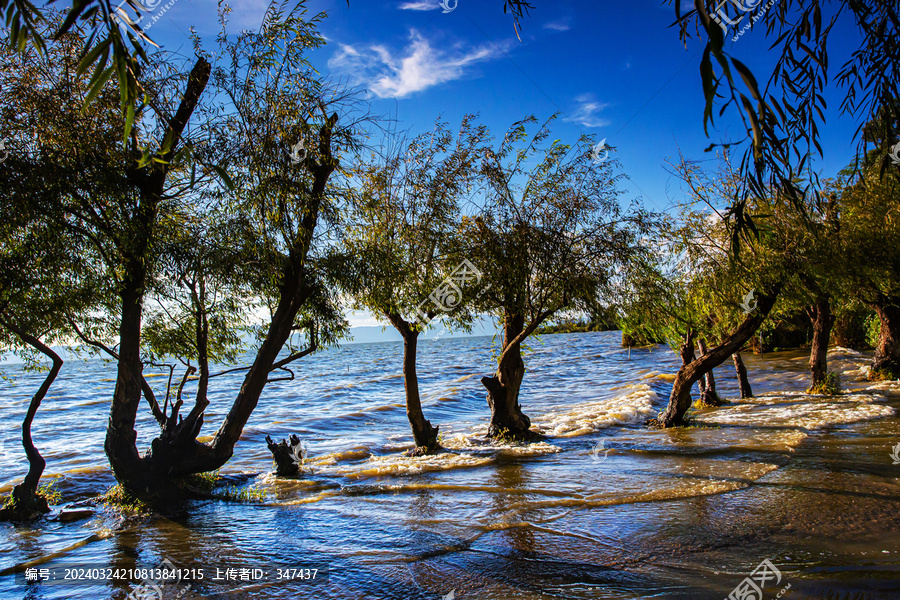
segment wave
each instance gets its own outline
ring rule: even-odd
[[[556,437],[575,437],[598,431],[608,426],[631,424],[645,419],[656,414],[653,406],[659,397],[647,384],[634,384],[621,387],[630,391],[614,398],[578,404],[544,414],[534,418],[532,422],[541,434]]]
[[[880,404],[876,404],[876,400],[886,400],[886,396],[875,394],[847,394],[823,397],[801,393],[791,393],[785,392],[736,401],[732,404],[705,412],[696,420],[703,423],[751,426],[798,428],[813,430],[831,426],[860,422],[894,415],[896,411],[891,407]]]

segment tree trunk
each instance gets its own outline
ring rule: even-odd
[[[702,407],[717,407],[723,404],[717,393],[713,371],[711,368],[699,379],[701,394],[698,404]],[[701,338],[698,341],[701,356],[707,354],[708,350],[706,344],[705,339]]]
[[[748,378],[747,370],[741,356],[740,351],[733,353],[732,356],[740,389],[740,397],[744,399],[753,397],[752,388]]]
[[[49,512],[49,507],[46,499],[37,494],[38,485],[46,465],[45,461],[33,443],[31,428],[38,409],[61,369],[63,361],[52,349],[35,337],[7,322],[3,322],[3,325],[20,337],[23,341],[47,356],[52,362],[52,366],[39,389],[32,398],[22,424],[22,442],[29,464],[29,470],[22,483],[12,489],[12,506],[0,510],[0,518],[4,517],[23,518],[28,519]]]
[[[809,363],[812,379],[811,389],[825,383],[827,379],[827,353],[830,336],[834,321],[834,317],[828,296],[819,295],[814,305],[807,311],[812,322],[813,332]]]
[[[691,363],[695,358],[694,336],[694,332],[690,327],[679,350],[679,355],[682,361],[682,367],[683,367]]]
[[[113,473],[128,491],[141,498],[150,498],[158,492],[164,495],[167,490],[156,490],[158,482],[169,479],[170,471],[158,461],[143,461],[137,449],[134,425],[142,394],[141,329],[143,297],[147,278],[148,251],[153,241],[160,200],[164,193],[169,164],[166,160],[175,152],[187,123],[194,112],[209,79],[211,68],[209,63],[201,57],[197,61],[190,74],[185,93],[176,112],[169,123],[161,147],[165,150],[156,156],[162,161],[154,161],[148,166],[130,169],[128,175],[139,194],[140,200],[129,220],[130,235],[119,241],[123,257],[120,267],[123,273],[119,294],[122,303],[119,332],[118,370],[105,443],[105,448]]]
[[[880,328],[878,340],[875,351],[872,373],[874,377],[893,379],[900,378],[900,306],[885,304],[873,307],[880,318]]]
[[[416,369],[417,341],[420,332],[397,314],[388,314],[389,319],[402,336],[404,341],[403,369],[406,401],[407,416],[413,433],[415,448],[409,452],[409,456],[420,456],[437,452],[440,448],[438,441],[439,427],[433,427],[425,417],[422,409]]]
[[[690,391],[693,385],[711,369],[721,364],[730,356],[741,348],[759,328],[772,309],[781,290],[782,284],[778,284],[772,292],[759,297],[757,307],[721,344],[679,370],[675,379],[667,408],[658,418],[650,423],[662,427],[672,427],[684,424],[684,416],[692,403]]]
[[[521,356],[521,340],[515,341],[524,331],[524,315],[514,314],[506,317],[504,324],[503,349],[496,374],[491,377],[482,377],[481,382],[488,391],[487,401],[491,411],[491,419],[488,431],[488,437],[496,438],[500,437],[514,439],[531,439],[530,420],[521,410],[518,400],[519,392],[525,371],[524,362]]]

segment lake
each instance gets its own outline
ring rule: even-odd
[[[115,373],[103,360],[69,361],[35,419],[34,440],[48,462],[44,481],[55,478],[63,503],[41,524],[0,524],[0,570],[18,571],[0,576],[0,598],[134,598],[623,599],[717,599],[757,586],[764,598],[893,599],[900,597],[900,466],[891,451],[900,441],[900,384],[862,381],[869,355],[835,347],[829,354],[829,369],[841,372],[845,393],[835,397],[807,397],[807,354],[796,351],[744,356],[757,398],[739,401],[730,361],[715,371],[720,393],[731,402],[722,408],[695,412],[696,427],[648,431],[642,424],[663,409],[679,359],[669,348],[622,349],[618,332],[547,335],[530,342],[520,403],[547,440],[536,445],[492,443],[483,438],[490,413],[479,378],[490,373],[497,342],[489,336],[420,342],[418,366],[425,416],[440,427],[447,454],[414,459],[402,455],[413,444],[404,410],[401,343],[352,344],[322,352],[294,364],[295,380],[268,386],[222,476],[237,490],[258,489],[247,502],[200,500],[174,516],[134,516],[95,506],[93,516],[69,523],[58,519],[60,509],[78,509],[114,484],[102,447]],[[42,376],[5,364],[0,416],[0,489],[7,494],[28,468],[18,438],[22,415]],[[298,434],[308,449],[302,478],[276,480],[264,436],[279,439]],[[213,379],[204,435],[218,428],[241,381],[241,373]],[[139,447],[147,448],[157,426],[147,411],[138,418]],[[175,564],[185,576],[181,581],[158,580],[143,570]],[[150,380],[160,391],[166,378],[153,371]],[[25,568],[37,569],[37,581],[26,581]]]

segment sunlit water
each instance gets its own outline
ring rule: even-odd
[[[248,503],[204,500],[171,517],[128,517],[91,505],[93,516],[65,523],[59,512],[77,509],[113,484],[102,449],[114,373],[104,361],[69,362],[35,420],[34,435],[65,502],[45,520],[31,525],[0,524],[0,571],[16,566],[19,573],[0,576],[0,598],[124,598],[142,583],[138,580],[24,583],[23,568],[153,568],[165,559],[185,569],[203,569],[205,579],[153,588],[148,598],[313,598],[474,599],[602,598],[725,599],[766,558],[781,572],[766,582],[764,598],[802,599],[900,599],[900,465],[893,464],[891,449],[900,442],[900,386],[861,381],[868,356],[839,348],[830,352],[830,369],[842,372],[846,393],[835,397],[807,397],[806,354],[794,352],[745,357],[757,398],[695,414],[702,427],[662,431],[642,428],[664,406],[679,359],[667,348],[622,350],[618,332],[545,336],[531,345],[521,403],[547,441],[532,445],[490,444],[483,437],[489,414],[479,378],[492,370],[492,338],[447,339],[420,343],[419,374],[426,417],[440,426],[447,454],[415,459],[402,456],[412,443],[405,415],[400,343],[362,344],[322,352],[295,365],[296,379],[268,387],[223,475],[248,475],[237,484],[263,491],[266,500]],[[17,433],[29,399],[42,377],[6,364],[0,415],[0,489],[7,493],[27,470]],[[298,433],[309,453],[301,479],[280,481],[269,474],[272,461],[264,440],[267,434],[279,439]],[[216,378],[204,434],[212,434],[229,407],[241,375]],[[728,364],[716,371],[721,395],[734,399],[736,384]],[[149,444],[156,424],[143,414],[138,429],[142,448]],[[307,567],[320,569],[314,581],[277,577]],[[214,580],[228,568],[236,569],[235,580]],[[151,378],[160,391],[165,378]]]

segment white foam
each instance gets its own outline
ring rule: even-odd
[[[712,424],[733,424],[738,425],[814,429],[880,418],[895,414],[895,410],[891,407],[875,403],[875,400],[883,400],[884,396],[869,394],[845,394],[827,397],[813,396],[800,393],[780,393],[772,395],[738,401],[734,404],[705,412],[696,419],[700,422]]]
[[[471,468],[489,464],[493,458],[489,456],[476,456],[471,454],[443,453],[431,456],[410,457],[400,454],[372,457],[364,463],[351,465],[342,465],[317,470],[317,474],[341,476],[352,479],[392,476],[405,476],[416,475],[428,472],[441,471],[463,468]]]
[[[645,384],[623,386],[628,392],[614,398],[573,405],[557,411],[551,411],[532,420],[533,425],[544,435],[559,437],[571,437],[583,435],[598,431],[609,426],[633,423],[655,415],[653,403],[659,396]]]

